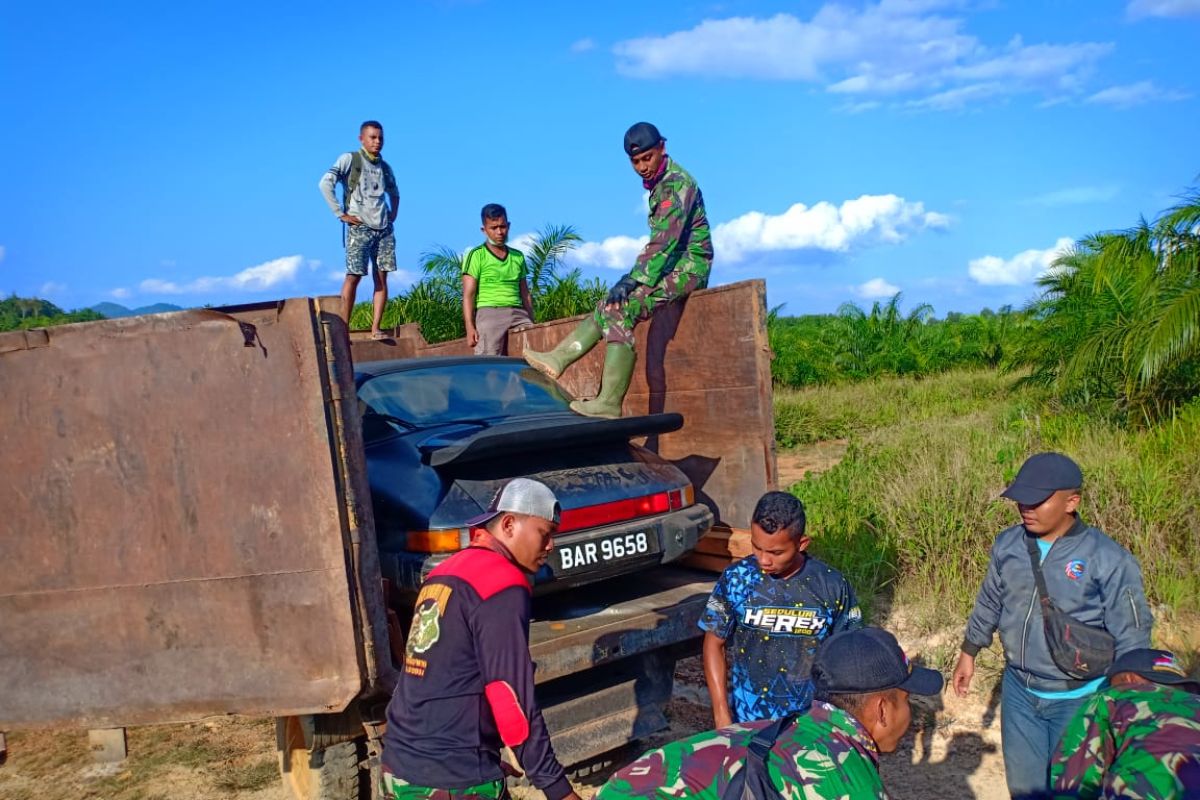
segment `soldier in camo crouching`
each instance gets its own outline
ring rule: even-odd
[[[910,724],[909,694],[934,695],[942,691],[943,677],[934,670],[911,666],[893,635],[879,628],[864,628],[835,634],[820,645],[812,671],[817,700],[808,712],[781,720],[734,724],[652,750],[617,773],[598,791],[597,800],[665,800],[739,800],[748,795],[758,800],[845,799],[887,798],[878,770],[878,753],[894,751]]]
[[[625,133],[624,148],[649,195],[650,239],[638,256],[633,269],[614,285],[593,316],[586,319],[549,353],[524,350],[526,362],[556,380],[573,363],[588,353],[603,338],[608,342],[600,392],[594,400],[571,402],[571,409],[588,416],[619,417],[635,364],[633,328],[638,322],[649,318],[662,306],[707,286],[713,258],[711,236],[701,192],[694,178],[665,153],[665,140],[653,124],[639,121]]]
[[[1139,649],[1120,655],[1108,669],[1109,687],[1095,694],[1077,713],[1065,730],[1049,768],[1054,798],[1125,798],[1135,800],[1154,798],[1200,798],[1200,682],[1187,675],[1171,651]]]

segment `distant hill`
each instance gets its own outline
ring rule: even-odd
[[[71,311],[65,311],[49,301],[37,298],[22,298],[15,295],[0,300],[0,331],[7,331],[45,327],[67,323],[92,321],[105,318],[99,313],[91,309],[83,309]]]
[[[116,303],[108,302],[101,302],[89,308],[109,318],[116,318],[136,315],[160,313],[182,310],[182,307],[167,303],[157,303],[132,309]]]

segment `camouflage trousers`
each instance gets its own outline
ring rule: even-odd
[[[610,309],[606,308],[605,301],[601,300],[595,312],[595,321],[602,331],[607,343],[634,345],[633,330],[637,323],[650,318],[658,308],[686,296],[692,292],[705,286],[706,280],[692,272],[672,272],[663,276],[657,285],[639,284],[628,296],[624,304]]]
[[[368,266],[372,263],[379,272],[391,272],[396,270],[394,227],[389,224],[385,230],[376,230],[364,224],[347,225],[346,236],[346,270],[348,274],[363,276],[368,275]]]
[[[439,789],[414,785],[394,776],[389,772],[383,771],[382,797],[386,800],[510,800],[505,780],[501,779],[461,789]]]

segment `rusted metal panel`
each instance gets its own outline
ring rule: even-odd
[[[5,553],[0,563],[0,729],[74,723],[91,728],[192,719],[219,713],[300,714],[344,709],[377,676],[363,645],[376,601],[363,595],[371,563],[356,563],[352,545],[371,521],[362,486],[345,483],[345,472],[361,471],[361,445],[337,443],[335,402],[349,384],[330,370],[317,303],[302,299],[229,310],[197,310],[51,328],[39,339],[0,333],[0,475],[0,515]],[[348,508],[367,507],[367,518],[350,525]]]
[[[751,280],[696,292],[683,303],[665,309],[636,329],[638,366],[624,405],[625,415],[676,411],[685,417],[682,430],[649,439],[646,445],[679,466],[693,480],[699,498],[713,510],[719,524],[747,529],[757,498],[777,484],[765,285],[762,280]],[[352,333],[353,358],[358,362],[435,355],[465,355],[471,352],[463,339],[432,345],[425,343],[416,325],[403,325],[386,342],[373,341],[364,333]],[[593,397],[599,388],[604,348],[603,343],[565,372],[559,382],[576,397]],[[509,352],[518,356],[526,346],[539,350],[551,349],[582,317],[540,324],[509,335]]]

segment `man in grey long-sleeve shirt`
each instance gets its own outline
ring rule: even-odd
[[[334,215],[347,225],[346,250],[346,275],[341,292],[344,317],[348,324],[359,281],[367,274],[368,262],[373,264],[372,275],[374,284],[372,330],[372,338],[382,338],[380,325],[387,298],[387,273],[396,270],[393,224],[397,214],[398,194],[392,169],[380,156],[384,141],[382,124],[369,119],[360,126],[360,150],[356,153],[344,153],[322,177],[319,183],[320,190]],[[339,203],[335,187],[340,183],[343,187],[343,199]]]
[[[1048,789],[1049,760],[1069,720],[1103,682],[1103,671],[1092,670],[1087,679],[1075,679],[1057,664],[1043,629],[1043,611],[1031,558],[1038,557],[1048,594],[1056,606],[1084,625],[1105,629],[1113,636],[1115,655],[1149,647],[1152,618],[1145,597],[1139,564],[1128,550],[1077,516],[1083,474],[1076,463],[1061,453],[1042,453],[1029,457],[1003,495],[1015,502],[1023,523],[1002,531],[993,544],[988,569],[969,620],[951,683],[958,696],[965,695],[972,681],[976,654],[991,643],[998,630],[1006,660],[1001,694],[1001,738],[1008,788],[1013,798],[1041,798]]]

